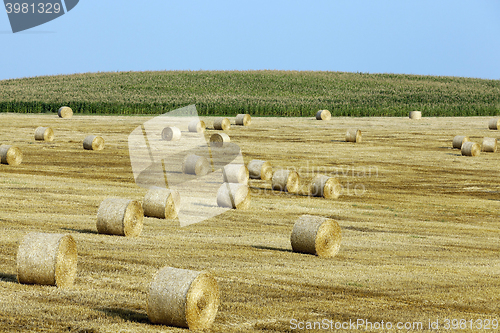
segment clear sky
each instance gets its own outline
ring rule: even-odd
[[[117,0],[81,0],[74,9],[53,21],[13,35],[6,12],[0,15],[0,79],[105,71],[186,70],[256,70],[263,69],[336,71],[374,73],[396,73],[500,79],[500,0],[311,0],[307,1],[281,0],[209,0],[151,0],[147,1]]]

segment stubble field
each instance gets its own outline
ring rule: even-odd
[[[22,150],[25,158],[19,167],[0,164],[0,332],[182,332],[186,329],[150,324],[145,310],[149,284],[156,271],[163,266],[210,271],[218,282],[221,295],[219,310],[211,332],[286,332],[316,322],[329,323],[331,331],[350,331],[335,328],[336,323],[364,321],[396,325],[416,325],[409,331],[427,331],[429,323],[439,321],[439,331],[445,331],[446,320],[465,319],[467,328],[461,331],[475,331],[490,320],[490,332],[500,317],[500,224],[498,213],[500,208],[499,153],[483,153],[477,157],[466,157],[451,146],[454,135],[469,135],[472,141],[481,143],[483,137],[498,137],[498,131],[487,130],[488,117],[424,118],[420,120],[392,117],[354,118],[342,117],[320,122],[312,118],[253,118],[249,127],[233,126],[228,132],[233,143],[239,144],[246,164],[253,159],[268,160],[276,168],[293,168],[298,171],[305,186],[315,173],[337,175],[344,188],[342,196],[335,200],[273,192],[269,181],[251,180],[252,203],[249,210],[233,210],[193,225],[180,228],[178,220],[144,219],[144,228],[140,237],[130,238],[97,234],[96,215],[100,202],[109,196],[142,200],[147,190],[135,185],[126,139],[132,130],[153,117],[131,116],[75,116],[71,119],[61,119],[54,115],[0,114],[0,144],[14,144]],[[72,234],[78,247],[78,271],[74,286],[68,289],[44,286],[18,284],[16,276],[16,253],[23,236],[32,231]],[[296,220],[302,213],[334,218],[342,228],[342,245],[337,257],[330,259],[291,252],[290,234]],[[87,134],[102,135],[106,146],[101,152],[82,150],[82,141]],[[56,134],[53,142],[35,142],[34,131],[37,126],[50,126]],[[364,137],[362,143],[348,143],[343,140],[348,128],[360,128]],[[209,129],[213,118],[206,117]],[[207,129],[206,137],[216,131]]]

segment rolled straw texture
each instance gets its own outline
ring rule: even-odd
[[[331,114],[329,110],[318,110],[316,114],[316,119],[319,120],[330,120],[331,118]]]
[[[235,209],[239,209],[243,210],[249,208],[251,199],[250,192],[248,186],[244,184],[230,183],[223,183],[219,189],[217,193],[217,203],[219,207],[223,207]]]
[[[214,277],[209,272],[200,272],[170,267],[164,267],[157,272],[150,285],[147,302],[147,312],[149,320],[153,323],[188,328],[193,330],[210,328],[216,317],[220,301],[219,287]]]
[[[211,169],[210,163],[207,158],[193,154],[186,156],[183,163],[183,172],[187,174],[195,174],[193,175],[203,176],[209,173]]]
[[[235,119],[235,123],[236,125],[245,126],[249,126],[251,123],[251,118],[250,114],[238,114]]]
[[[491,138],[485,137],[484,139],[483,137],[482,150],[484,152],[496,152],[497,150],[497,139],[495,138]]]
[[[284,191],[292,193],[297,193],[299,189],[300,181],[298,173],[294,171],[290,170],[278,170],[273,174],[272,179],[272,190]]]
[[[102,137],[93,135],[89,135],[84,139],[83,144],[83,148],[87,150],[102,150],[104,147],[104,140]]]
[[[53,130],[49,127],[37,127],[35,131],[35,140],[40,141],[46,141],[50,142],[54,140],[54,134]]]
[[[410,111],[409,114],[409,118],[412,119],[421,119],[422,115],[421,111]]]
[[[461,154],[465,156],[479,156],[480,154],[481,148],[479,144],[474,142],[466,142],[462,145],[461,150]]]
[[[141,233],[143,226],[143,222],[144,212],[140,201],[120,198],[107,198],[100,203],[97,215],[97,227],[98,233],[102,234],[117,235],[131,237],[137,236]]]
[[[213,125],[215,130],[229,130],[230,128],[230,120],[227,118],[220,117],[215,119],[214,118],[214,123]]]
[[[188,128],[189,132],[194,132],[201,133],[205,131],[206,127],[205,122],[200,120],[194,120],[189,123]]]
[[[295,223],[291,236],[291,245],[294,252],[313,254],[321,257],[330,258],[335,256],[339,252],[341,241],[341,228],[335,220],[317,216],[303,215]]]
[[[71,108],[66,106],[64,106],[58,109],[58,116],[62,118],[72,118],[73,114],[73,112]]]
[[[228,164],[222,169],[223,177],[223,181],[227,183],[238,183],[247,185],[248,184],[249,176],[249,172],[246,166],[242,164]]]
[[[361,142],[362,138],[361,133],[361,131],[357,129],[349,129],[346,134],[346,141],[349,142]]]
[[[10,145],[1,145],[0,148],[0,160],[2,164],[7,164],[12,166],[16,166],[22,163],[23,155],[20,149],[14,146]]]
[[[463,144],[466,142],[469,142],[470,140],[468,136],[458,135],[454,137],[452,145],[453,145],[453,148],[457,149],[461,149]]]
[[[214,133],[210,138],[210,146],[218,147],[222,147],[225,143],[229,143],[230,141],[230,137],[225,133]]]
[[[500,126],[500,118],[494,118],[489,120],[488,126],[490,130],[498,130]]]
[[[272,178],[273,174],[272,167],[270,163],[266,161],[260,160],[253,160],[249,162],[247,167],[249,171],[249,177],[253,179],[256,179],[269,180]]]
[[[330,177],[323,175],[317,175],[312,181],[310,185],[310,192],[312,196],[323,197],[327,199],[335,199],[339,197],[342,191],[342,187],[337,177]]]
[[[28,284],[52,285],[63,288],[72,286],[77,272],[77,250],[75,241],[71,235],[40,233],[33,232],[26,235],[21,242],[17,254],[17,276],[19,283]]]
[[[150,217],[155,217],[163,219],[172,219],[176,218],[180,209],[180,195],[177,190],[169,189],[150,189],[146,194],[144,198],[143,205],[144,215]]]
[[[161,136],[162,134],[162,139],[168,141],[175,141],[180,140],[181,136],[181,132],[179,128],[175,127],[165,127],[162,131]]]

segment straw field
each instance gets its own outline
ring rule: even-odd
[[[301,187],[297,194],[271,190],[271,180],[250,179],[251,204],[247,210],[231,210],[197,224],[181,227],[177,220],[144,217],[142,232],[137,238],[98,234],[96,227],[97,212],[101,202],[109,197],[124,198],[142,201],[147,191],[135,184],[130,164],[127,138],[131,131],[152,117],[74,115],[70,120],[55,115],[0,113],[0,143],[19,147],[24,157],[19,166],[0,164],[0,332],[185,332],[185,329],[153,324],[148,320],[147,301],[150,283],[159,269],[166,266],[195,271],[207,271],[216,279],[220,293],[220,304],[211,332],[288,332],[314,322],[342,323],[363,320],[373,323],[421,323],[426,331],[429,321],[439,321],[440,331],[445,331],[446,320],[465,320],[468,326],[500,319],[500,214],[500,153],[483,153],[475,157],[462,156],[460,150],[451,148],[455,135],[467,135],[471,141],[481,143],[484,136],[498,138],[498,132],[487,129],[489,117],[424,118],[412,121],[408,116],[359,118],[335,117],[328,121],[316,121],[313,110],[308,118],[252,117],[251,126],[232,126],[228,132],[232,141],[241,147],[245,163],[255,159],[270,162],[275,170],[292,168],[299,173]],[[77,274],[72,288],[19,284],[16,275],[16,257],[20,241],[30,232],[70,234],[76,242],[78,253]],[[342,232],[341,246],[337,255],[331,258],[293,252],[289,238],[298,217],[308,214],[331,218],[338,222]],[[318,174],[337,176],[344,189],[336,200],[307,196],[310,181]],[[103,137],[106,142],[104,150],[82,150],[82,142],[89,133]],[[35,141],[32,133],[40,123],[58,133],[53,142]],[[348,128],[358,128],[364,133],[361,143],[344,142]],[[205,133],[206,140],[215,132],[208,128]],[[204,121],[211,125],[213,118],[205,117]]]

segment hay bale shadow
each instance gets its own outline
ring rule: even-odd
[[[73,231],[79,233],[94,234],[98,234],[97,230],[87,229],[83,229],[65,228],[61,228],[64,230]]]
[[[109,316],[114,317],[119,317],[126,321],[137,323],[150,323],[149,320],[148,316],[146,314],[142,313],[132,310],[117,308],[97,308],[96,310],[104,313]]]
[[[274,251],[289,252],[293,252],[293,250],[289,249],[278,248],[274,247],[266,246],[252,245],[251,247],[258,249],[269,250]]]
[[[14,274],[12,274],[0,273],[0,281],[7,282],[16,282],[17,284],[17,276]]]

